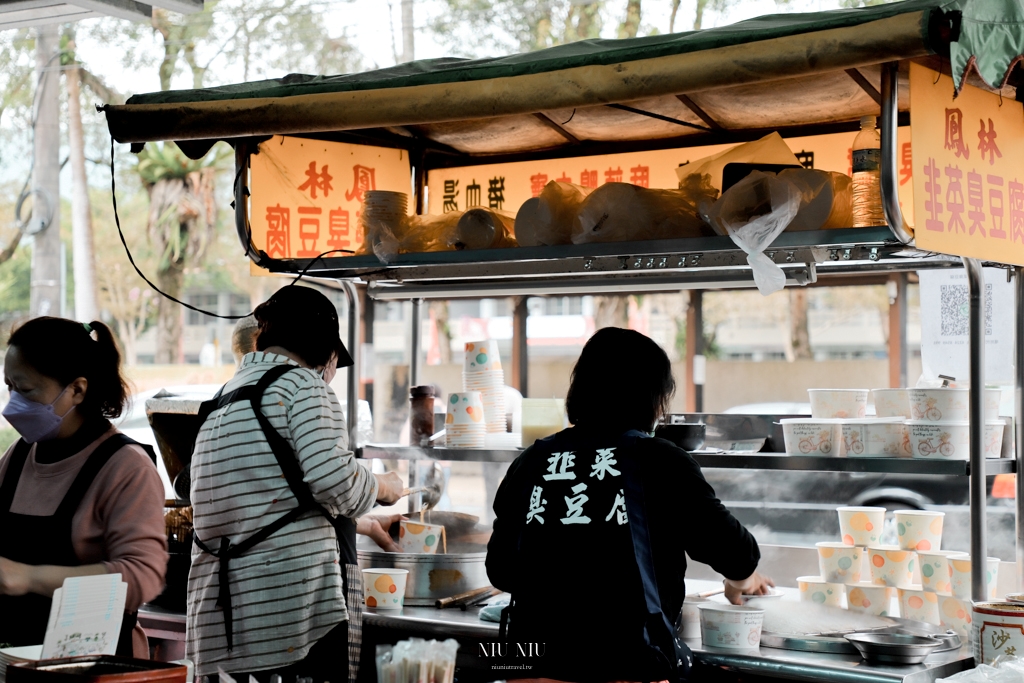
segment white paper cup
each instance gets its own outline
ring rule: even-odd
[[[702,642],[703,646],[737,650],[751,650],[759,647],[764,610],[744,605],[734,605],[709,602],[699,605]]]
[[[463,425],[485,424],[484,412],[481,391],[467,391],[458,393],[450,393],[447,404],[446,424]]]
[[[861,583],[846,585],[848,608],[851,611],[859,612],[875,616],[892,616],[890,612],[892,599],[895,595],[895,588],[876,585],[869,581],[862,581]]]
[[[952,571],[949,566],[948,557],[964,554],[960,552],[954,551],[931,550],[933,551],[918,551],[918,556],[922,585],[923,589],[939,593],[952,594],[951,577]]]
[[[681,613],[680,621],[677,627],[677,634],[684,639],[697,639],[701,638],[700,605],[709,602],[706,598],[692,597],[687,596],[684,601]]]
[[[894,512],[899,547],[905,550],[928,551],[941,549],[944,513],[940,512],[916,510],[898,510]]]
[[[820,576],[830,583],[855,584],[862,582],[865,549],[855,546],[849,546],[841,542],[820,542],[816,544],[818,552]]]
[[[940,627],[947,629],[951,629],[956,632],[964,643],[969,642],[972,620],[972,601],[961,599],[951,595],[938,595]]]
[[[780,420],[783,427],[785,448],[788,455],[836,457],[840,455],[840,444],[841,438],[840,425],[838,421],[812,418],[788,418]]]
[[[465,342],[465,349],[464,372],[467,374],[502,370],[497,342],[493,340]]]
[[[810,602],[837,607],[844,607],[845,585],[841,583],[829,582],[819,576],[805,576],[797,578],[800,600],[802,602]]]
[[[880,418],[891,417],[902,417],[907,418],[911,417],[909,395],[909,390],[904,388],[895,389],[873,389],[871,393],[874,401],[876,416]]]
[[[365,604],[369,607],[380,609],[399,609],[403,608],[408,574],[408,570],[391,568],[369,568],[362,570]]]
[[[436,554],[442,542],[443,525],[423,524],[410,520],[402,520],[399,524],[399,538],[398,543],[403,553]]]
[[[838,507],[838,511],[841,535],[844,544],[851,546],[858,546],[865,547],[880,544],[884,523],[886,509],[881,507]]]
[[[865,417],[869,390],[863,389],[808,389],[810,400],[812,417],[819,419],[848,418],[858,418]]]
[[[901,618],[938,625],[940,625],[939,604],[939,596],[935,593],[923,590],[918,584],[896,589],[899,594]]]
[[[902,549],[897,546],[873,546],[868,548],[868,559],[871,579],[874,584],[895,587],[911,585],[917,560],[915,552]]]
[[[952,589],[952,594],[963,600],[972,600],[972,558],[968,553],[950,555],[947,559],[950,568]],[[999,558],[987,557],[986,576],[987,598],[992,601],[996,598],[999,564]]]

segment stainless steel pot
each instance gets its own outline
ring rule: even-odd
[[[392,568],[409,570],[404,603],[410,606],[433,606],[437,599],[451,597],[464,592],[489,586],[485,568],[486,552],[437,554],[395,553],[379,551],[357,550],[358,561],[360,569],[373,568]]]

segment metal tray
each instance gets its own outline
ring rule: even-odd
[[[849,654],[856,655],[860,653],[845,637],[848,633],[897,634],[920,636],[929,636],[938,639],[942,644],[932,652],[944,652],[959,649],[963,643],[954,631],[943,631],[940,627],[922,622],[893,618],[889,618],[895,623],[891,626],[869,630],[858,630],[852,629],[848,632],[813,635],[800,635],[763,632],[760,641],[761,646],[779,649],[836,654]]]
[[[942,644],[937,638],[901,633],[860,632],[848,635],[847,639],[858,649],[865,660],[886,664],[907,665],[920,664]]]

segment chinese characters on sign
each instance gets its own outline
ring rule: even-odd
[[[916,153],[913,158],[904,150],[903,165],[920,165],[920,178],[912,174],[918,211],[926,218],[916,236],[918,247],[936,252],[984,259],[1002,263],[1024,265],[1024,171],[1008,159],[1020,159],[1024,149],[1024,113],[1020,102],[1001,100],[998,96],[967,85],[953,104],[951,79],[914,64],[911,68],[911,109],[915,112],[912,132]]]
[[[259,153],[251,158],[251,195],[250,218],[254,244],[274,259],[313,258],[331,251],[354,252],[363,244],[359,217],[366,192],[381,189],[408,192],[410,168],[407,154],[401,150],[316,141],[278,136],[261,144]],[[351,177],[351,186],[343,180]],[[264,274],[258,268],[253,274]]]

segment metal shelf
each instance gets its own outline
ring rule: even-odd
[[[788,471],[851,472],[948,476],[968,476],[970,469],[968,461],[928,460],[901,458],[848,458],[795,456],[765,453],[747,454],[717,454],[697,453],[692,456],[704,468],[777,470]],[[441,460],[479,462],[512,462],[523,450],[420,448],[392,445],[368,444],[361,449],[361,457],[404,460]],[[1015,460],[1003,458],[986,460],[986,476],[1016,472]]]

